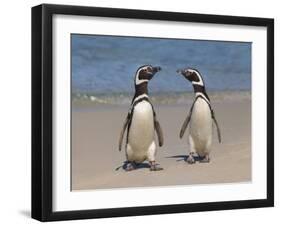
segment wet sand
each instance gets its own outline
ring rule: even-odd
[[[118,152],[118,144],[119,134],[128,111],[129,106],[112,106],[103,105],[73,106],[72,117],[72,190],[95,189],[106,189],[132,187],[155,186],[188,185],[196,184],[227,183],[245,182],[251,180],[251,100],[242,100],[240,101],[225,101],[213,104],[217,119],[221,129],[222,137],[222,144],[218,143],[215,126],[213,132],[214,132],[210,163],[197,163],[192,165],[188,164],[183,160],[187,157],[189,147],[187,143],[187,130],[182,140],[179,139],[179,132],[183,122],[190,108],[190,104],[184,105],[154,105],[158,118],[164,133],[164,146],[158,149],[156,161],[165,169],[163,171],[151,172],[146,161],[137,169],[130,172],[125,172],[122,168],[122,164],[126,160],[123,141],[123,151]]]

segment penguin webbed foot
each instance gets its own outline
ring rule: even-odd
[[[192,153],[190,153],[186,159],[185,161],[189,164],[195,164],[196,160],[195,162],[194,154]]]
[[[202,163],[209,163],[210,162],[210,158],[209,155],[205,155],[207,156],[201,157],[200,158],[199,162]]]
[[[155,161],[151,161],[150,164],[150,171],[160,171],[164,169],[158,165],[160,164],[158,164],[157,165]]]
[[[125,166],[124,170],[127,172],[137,169],[135,168],[137,167],[135,162],[130,162],[128,161]]]

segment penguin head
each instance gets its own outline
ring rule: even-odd
[[[187,69],[181,69],[177,70],[177,74],[178,73],[182,75],[194,85],[203,86],[204,88],[204,83],[201,75],[198,70],[190,68],[185,68]]]
[[[136,73],[135,78],[135,85],[137,85],[141,84],[145,82],[147,82],[152,79],[155,74],[161,70],[162,69],[158,66],[154,67],[150,65],[144,65],[140,67],[139,67]]]

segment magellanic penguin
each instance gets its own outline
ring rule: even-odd
[[[210,100],[206,92],[204,82],[200,72],[194,69],[189,68],[181,70],[176,71],[181,74],[188,80],[192,83],[195,95],[195,98],[192,105],[188,115],[183,124],[180,133],[180,138],[182,138],[189,123],[189,132],[188,139],[190,147],[190,152],[186,162],[191,163],[195,163],[194,154],[197,153],[201,162],[210,162],[210,154],[212,142],[212,135],[213,121],[216,126],[218,137],[219,142],[221,143],[221,135],[220,131],[214,112],[211,105]]]
[[[155,130],[157,134],[160,148],[163,144],[163,135],[162,130],[158,121],[152,104],[149,99],[148,92],[148,82],[152,79],[155,74],[162,69],[159,67],[154,67],[150,65],[145,65],[138,68],[136,72],[135,79],[135,94],[131,103],[131,106],[123,126],[122,130],[120,134],[119,145],[119,151],[121,151],[124,133],[127,127],[127,134],[125,150],[126,150],[127,163],[124,170],[128,171],[132,170],[136,168],[137,164],[141,163],[146,160],[148,160],[150,164],[150,170],[152,171],[163,170],[156,163],[155,159],[157,147],[155,141]]]

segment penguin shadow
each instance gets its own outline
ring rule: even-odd
[[[134,165],[135,169],[134,170],[142,169],[146,168],[150,169],[150,167],[151,167],[149,163],[144,162],[142,163],[135,163]],[[117,167],[115,170],[116,171],[117,171],[122,168],[122,169],[126,171],[127,166],[129,163],[128,161],[124,161],[122,165]]]
[[[177,162],[182,161],[188,162],[187,161],[187,160],[189,156],[190,155],[176,155],[172,156],[168,156],[165,158],[172,158],[176,159]],[[195,161],[195,162],[199,162],[202,161],[203,158],[196,155],[195,157],[193,154],[193,157]]]

